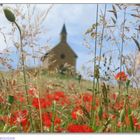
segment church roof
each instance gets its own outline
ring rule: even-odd
[[[52,50],[53,50],[60,45],[61,45],[62,42],[60,40],[59,44],[58,44],[54,47],[41,58],[41,60],[45,59]],[[67,47],[68,47],[77,59],[78,56],[77,55],[73,50],[68,44],[69,43],[65,42]],[[65,23],[62,28],[61,34],[67,34]]]

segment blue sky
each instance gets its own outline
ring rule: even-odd
[[[44,25],[47,29],[47,31],[46,35],[42,36],[40,42],[42,42],[48,39],[50,39],[49,44],[52,48],[53,47],[58,43],[60,38],[60,34],[63,24],[65,23],[68,35],[68,42],[71,47],[76,53],[78,55],[77,64],[77,71],[83,72],[82,71],[83,64],[87,68],[92,66],[92,64],[87,62],[93,57],[89,54],[91,50],[90,50],[84,46],[84,34],[89,27],[94,23],[95,23],[96,11],[96,4],[55,4],[49,13],[49,14],[44,24]],[[0,22],[0,27],[2,27],[6,24],[6,28],[5,30],[12,28],[1,13],[0,20],[4,22]],[[108,42],[104,42],[105,47],[104,51],[110,50],[114,50],[113,45]],[[49,5],[47,4],[37,4],[38,11],[46,10]],[[134,48],[134,44],[131,45],[132,41],[130,44],[130,41],[128,47],[126,47],[125,52],[126,53],[132,52],[132,50],[136,50]],[[6,47],[3,40],[3,37],[0,33],[0,41],[2,45],[0,47],[0,51],[1,51]],[[15,60],[14,61],[11,65],[15,66],[17,62],[17,57],[14,51],[11,56],[11,58]],[[119,13],[118,23],[122,21],[123,18],[122,13]],[[99,11],[103,10],[104,8],[104,4],[100,4],[99,7]],[[94,40],[89,40],[89,42],[92,47],[91,48],[95,47],[94,46]],[[130,21],[134,22],[133,19],[130,15],[127,15],[127,17]],[[115,63],[117,60],[117,53],[116,52],[114,53]],[[119,39],[119,32],[116,31],[116,38],[118,37]],[[110,9],[112,4],[108,4],[108,9]],[[6,6],[12,7],[15,5],[8,5]],[[133,22],[133,29],[135,26]],[[7,47],[10,47],[9,43]],[[132,26],[132,23],[127,23],[131,24]],[[31,64],[32,62],[28,63]]]

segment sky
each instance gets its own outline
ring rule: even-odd
[[[66,26],[67,31],[68,35],[67,39],[68,43],[78,56],[77,63],[76,68],[77,66],[77,71],[79,71],[84,75],[85,75],[82,69],[84,65],[84,67],[92,69],[93,64],[88,62],[94,57],[90,55],[91,51],[91,50],[85,47],[84,43],[84,34],[87,30],[88,28],[92,26],[93,23],[95,23],[96,15],[96,9],[97,5],[95,4],[54,4],[53,8],[51,9],[45,22],[44,26],[46,26],[47,31],[46,35],[44,35],[40,41],[44,41],[48,39],[49,39],[49,44],[52,48],[53,47],[60,41],[60,34],[63,24],[67,25]],[[11,27],[7,21],[4,17],[3,13],[2,12],[0,15],[0,24],[0,28],[1,30],[4,25],[6,29],[7,30],[11,28]],[[0,34],[0,51],[2,52],[6,46],[4,40],[4,38],[2,34]],[[38,11],[42,11],[48,8],[51,5],[45,4],[37,4]],[[12,55],[11,53],[11,58],[15,60],[13,62],[12,64],[14,68],[17,62],[17,57],[15,52],[14,51]],[[125,53],[133,52],[132,51],[134,47],[130,42],[128,46],[125,50]],[[104,42],[106,47],[105,47],[104,51],[106,51],[110,49],[110,47],[112,47],[110,43],[106,42]],[[89,43],[91,47],[94,47],[94,40],[89,39]],[[119,15],[118,22],[122,20],[123,18],[122,13],[119,13]],[[104,8],[104,4],[100,4],[99,7],[99,11],[103,10]],[[108,9],[110,9],[112,4],[108,4]],[[131,18],[128,14],[127,17],[131,22]],[[13,7],[14,5],[10,4],[12,5],[7,5],[5,6]],[[116,37],[120,37],[118,33],[116,33]],[[9,42],[8,47],[10,47],[10,43]],[[114,57],[116,54],[115,52]],[[7,41],[10,42],[10,40]],[[31,64],[31,63],[32,62],[28,63]]]

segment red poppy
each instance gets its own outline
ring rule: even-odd
[[[9,120],[10,125],[21,125],[23,128],[24,129],[29,126],[29,122],[27,116],[28,118],[28,111],[26,110],[20,110],[22,111],[17,111],[12,114]]]
[[[113,93],[112,95],[111,93],[111,99],[116,100],[118,96],[118,94],[117,93]]]
[[[15,96],[14,95],[15,100],[21,103],[25,102],[25,98],[22,96],[24,95],[18,94]]]
[[[43,123],[46,127],[50,128],[52,124],[52,113],[48,112],[46,112],[42,114],[42,117]],[[61,119],[56,116],[55,115],[54,125],[60,124],[61,123]]]
[[[47,100],[52,101],[54,99],[54,95],[52,94],[47,94],[46,97]]]
[[[107,113],[105,112],[103,112],[103,118],[106,119],[109,117]]]
[[[57,92],[53,93],[61,98],[64,98],[65,97],[64,92],[60,91],[55,91]]]
[[[120,102],[116,102],[113,107],[114,110],[122,110],[123,106],[124,106],[124,102],[122,101]]]
[[[51,101],[55,100],[56,101],[60,101],[60,100],[65,98],[66,97],[64,93],[65,92],[59,91],[57,91],[51,94],[47,94],[46,96],[46,100],[47,99]]]
[[[61,119],[56,116],[55,118],[54,125],[60,124],[61,123]]]
[[[9,118],[8,116],[0,116],[0,121],[4,121],[5,123],[8,122]]]
[[[120,120],[117,124],[117,127],[121,128],[120,127],[122,126],[122,122]]]
[[[59,125],[57,128],[56,126],[56,131],[59,132],[63,132],[64,130],[64,128],[61,128]]]
[[[70,124],[67,129],[68,132],[94,132],[89,126],[85,125],[84,125]]]
[[[138,119],[137,118],[133,116],[132,119],[133,117],[133,123],[136,128],[139,124],[138,121]]]
[[[126,72],[120,72],[115,75],[115,79],[119,81],[125,81],[129,78],[128,77],[125,73]]]
[[[43,123],[45,126],[50,128],[51,126],[51,122],[52,114],[51,114],[47,112],[42,114],[42,119]]]
[[[89,102],[87,103],[92,102],[92,95],[88,93],[85,93],[83,96],[83,101],[85,102]]]
[[[65,96],[60,102],[60,103],[62,106],[66,105],[70,105],[71,103],[69,96]]]
[[[65,97],[64,92],[60,91],[56,91],[54,94],[54,100],[58,101],[63,98]]]
[[[109,115],[111,119],[116,119],[116,115],[112,114]]]
[[[32,104],[35,108],[39,109],[39,100],[40,102],[40,108],[45,108],[49,106],[51,106],[51,102],[46,100],[44,99],[46,98],[33,98]]]
[[[31,96],[35,96],[37,92],[36,88],[32,87],[28,90],[28,94],[33,95]]]
[[[138,130],[140,130],[140,124],[138,124],[137,127]]]
[[[0,103],[2,103],[4,101],[2,97],[0,95]]]
[[[81,107],[78,107],[74,108],[71,114],[72,118],[76,120],[77,118],[78,120],[78,117],[83,115],[83,109],[82,111]]]

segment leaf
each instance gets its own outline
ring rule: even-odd
[[[9,9],[5,8],[4,11],[4,13],[8,21],[13,22],[15,22],[15,16],[14,15]]]
[[[130,80],[127,80],[126,85],[127,90],[130,85]]]
[[[123,122],[125,118],[125,108],[123,108],[120,113],[120,121]]]
[[[14,96],[9,95],[8,98],[8,103],[12,104],[14,101]]]
[[[100,106],[98,112],[99,119],[102,120],[103,113],[103,109],[102,106]]]
[[[138,48],[139,52],[140,50],[140,45],[138,41],[133,37],[131,38],[133,39],[135,43]]]
[[[132,117],[131,112],[132,112],[130,108],[129,106],[128,113],[130,123],[130,127],[132,131],[134,130],[134,126]]]
[[[14,126],[10,127],[7,131],[8,133],[13,132],[15,132],[15,129],[17,129],[17,126]]]

